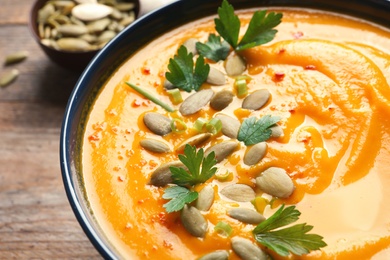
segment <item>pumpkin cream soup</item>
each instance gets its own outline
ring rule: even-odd
[[[249,10],[234,13],[233,7],[224,0],[215,17],[209,17],[180,27],[151,42],[131,57],[115,72],[102,89],[90,111],[83,139],[82,172],[87,197],[94,216],[107,237],[124,258],[139,259],[281,259],[390,259],[390,188],[390,142],[390,31],[364,21],[325,12],[293,9]]]

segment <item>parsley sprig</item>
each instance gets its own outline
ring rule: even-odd
[[[173,186],[165,189],[164,193],[162,197],[163,198],[169,200],[171,200],[163,205],[163,206],[166,210],[169,213],[179,211],[186,205],[184,204],[190,203],[194,201],[198,198],[198,192],[194,191],[190,191],[190,190],[184,187],[178,186]]]
[[[180,154],[178,159],[187,167],[188,171],[178,167],[170,167],[172,178],[174,183],[180,186],[192,186],[200,183],[204,183],[214,175],[217,169],[214,165],[216,164],[215,154],[214,152],[210,153],[207,157],[204,157],[204,152],[202,147],[197,153],[196,147],[186,144],[184,151],[184,155]]]
[[[184,155],[179,155],[180,161],[187,167],[188,171],[178,167],[169,167],[172,174],[173,183],[177,185],[165,189],[163,199],[171,200],[163,205],[166,210],[169,213],[181,210],[185,204],[192,202],[198,198],[198,192],[189,190],[188,186],[193,186],[197,184],[204,183],[214,175],[217,169],[215,166],[216,162],[214,151],[207,156],[205,158],[203,148],[196,151],[196,147],[186,144],[184,151]]]
[[[283,227],[297,221],[301,213],[295,209],[295,206],[291,206],[284,208],[284,203],[273,215],[258,225],[253,231],[254,236],[256,241],[274,251],[281,256],[287,256],[291,253],[298,255],[308,254],[311,250],[317,250],[328,245],[323,240],[322,236],[315,234],[307,234],[314,227],[304,223],[282,228]]]
[[[178,88],[191,93],[192,90],[198,91],[201,86],[206,80],[208,76],[210,69],[210,65],[206,64],[203,56],[199,55],[197,59],[194,67],[193,55],[190,51],[188,54],[187,48],[182,45],[178,50],[177,54],[169,60],[168,69],[169,70],[165,75],[166,79]]]
[[[213,61],[217,62],[221,60],[225,60],[229,53],[230,49],[230,45],[225,41],[221,41],[221,37],[214,34],[210,34],[206,43],[197,42],[196,47],[199,53],[204,56]]]
[[[258,119],[258,121],[256,117],[251,117],[244,120],[239,130],[237,139],[245,143],[246,146],[251,145],[268,140],[271,136],[272,132],[270,128],[276,124],[281,118],[277,116],[266,115]]]
[[[218,9],[218,16],[220,17],[215,19],[215,27],[217,31],[236,51],[240,51],[270,42],[278,31],[273,28],[280,24],[283,14],[279,13],[271,12],[267,14],[267,10],[257,11],[253,14],[248,27],[243,37],[239,43],[238,41],[241,23],[237,15],[235,15],[233,6],[229,4],[227,0],[224,0],[222,4]]]

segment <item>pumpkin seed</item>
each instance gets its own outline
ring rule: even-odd
[[[183,151],[187,143],[188,144],[192,146],[198,146],[204,143],[210,139],[211,135],[210,133],[202,133],[191,137],[183,142],[179,145],[177,146],[176,151],[179,152]]]
[[[171,122],[172,120],[167,117],[155,112],[149,112],[144,115],[143,121],[147,128],[152,132],[158,135],[163,136],[170,133],[172,131],[171,126]]]
[[[129,16],[123,18],[119,23],[121,25],[125,27],[132,23],[133,21],[134,23],[135,17],[135,13],[133,12],[131,12]]]
[[[114,31],[106,30],[108,31],[104,31],[98,38],[97,42],[100,43],[105,43],[109,41],[115,37],[116,33]]]
[[[176,88],[171,82],[166,79],[165,79],[163,84],[164,88],[168,90]]]
[[[247,185],[243,184],[232,184],[223,188],[220,192],[223,195],[229,199],[239,202],[248,202],[254,199],[255,197],[255,193],[251,187]]]
[[[87,42],[84,40],[77,38],[61,38],[55,42],[57,43],[59,49],[67,51],[86,51],[91,50],[91,45]]]
[[[205,89],[197,92],[193,94],[184,100],[179,109],[180,113],[183,115],[190,115],[194,114],[203,108],[210,100],[214,94],[213,90],[209,89]]]
[[[283,129],[278,125],[274,125],[276,126],[273,126],[269,128],[271,131],[271,137],[277,138],[283,135],[284,133],[283,134]]]
[[[71,23],[82,26],[86,24],[85,23],[73,16],[70,16],[70,19]]]
[[[224,135],[229,137],[232,138],[236,139],[238,134],[239,129],[241,125],[239,121],[236,119],[226,115],[222,114],[219,114],[215,116],[215,117],[221,120],[222,124],[222,130],[221,130]]]
[[[210,70],[208,76],[206,80],[206,82],[212,85],[220,86],[226,84],[226,78],[224,74],[224,73],[217,69],[213,67],[210,67]]]
[[[97,20],[92,22],[87,25],[88,31],[88,32],[93,34],[94,33],[99,33],[105,30],[110,23],[111,22],[110,19],[106,18],[102,18],[104,19]]]
[[[210,106],[214,109],[218,111],[220,111],[227,107],[233,100],[233,98],[234,94],[229,90],[223,90],[218,92],[212,97],[212,98],[210,101]]]
[[[203,237],[206,233],[208,227],[208,223],[207,222],[203,216],[197,208],[191,206],[185,205],[181,212],[181,221],[185,229],[192,235],[196,237]]]
[[[141,140],[140,143],[141,147],[149,151],[157,153],[163,153],[170,152],[170,150],[169,146],[165,143],[164,142],[153,139],[146,138],[146,139]]]
[[[266,89],[260,89],[248,95],[244,100],[242,104],[242,108],[247,109],[253,110],[257,110],[264,106],[268,101],[269,100],[271,95],[269,91]]]
[[[88,34],[84,34],[84,35],[79,36],[81,37],[77,37],[86,41],[91,44],[97,42],[97,37],[96,35]]]
[[[198,198],[196,201],[195,207],[199,210],[202,211],[208,211],[211,207],[214,201],[214,190],[212,186],[210,185],[206,185],[198,194]]]
[[[229,254],[228,251],[224,250],[217,250],[213,252],[212,252],[202,256],[203,257],[198,258],[198,260],[227,260],[229,258]]]
[[[244,223],[252,224],[256,225],[265,220],[265,217],[259,213],[253,210],[245,208],[232,208],[227,211],[227,215],[229,215],[231,217]]]
[[[73,8],[76,4],[72,1],[67,1],[63,0],[65,1],[55,0],[57,1],[51,1],[52,4],[58,9],[62,9],[66,8],[64,9]]]
[[[233,153],[236,148],[240,145],[235,141],[229,140],[231,141],[224,141],[220,143],[214,145],[205,150],[205,156],[206,156],[212,152],[216,153],[215,154],[215,158],[217,162],[218,163],[225,159],[226,158],[231,154]]]
[[[115,6],[116,9],[122,12],[129,11],[133,10],[135,8],[135,4],[133,3],[119,2],[121,3],[117,3]]]
[[[6,72],[1,76],[0,81],[0,85],[1,87],[5,87],[9,85],[16,80],[19,74],[19,71],[17,69],[13,69],[11,70]]]
[[[170,170],[170,167],[177,167],[185,169],[187,169],[181,161],[173,161],[160,165],[152,174],[150,180],[148,184],[153,186],[162,187],[167,185],[173,182],[172,178],[172,174]]]
[[[41,23],[45,23],[51,15],[55,12],[55,8],[53,4],[49,3],[47,3],[43,8],[38,11],[38,22]]]
[[[63,25],[64,24],[69,24],[71,23],[70,18],[64,15],[60,14],[53,18],[54,20],[54,21],[58,22],[58,23]]]
[[[266,193],[273,196],[280,198],[288,198],[292,194],[295,189],[295,187],[291,179],[288,175],[284,169],[276,167],[271,167],[266,170],[262,172],[260,176],[256,178],[256,183],[259,188]]]
[[[44,38],[50,38],[51,36],[51,28],[48,26],[46,26],[44,30]]]
[[[119,20],[123,18],[122,14],[119,10],[114,8],[112,11],[112,14],[111,12],[110,17],[116,20]]]
[[[191,54],[196,55],[198,53],[196,47],[196,43],[199,41],[195,38],[189,38],[191,39],[187,39],[183,44],[186,48],[188,53],[193,53]],[[210,71],[211,73],[211,69],[210,67]]]
[[[233,55],[228,56],[225,63],[225,69],[228,75],[231,76],[237,76],[242,74],[246,69],[246,64],[244,60],[238,55],[237,54],[233,54]]]
[[[76,37],[87,33],[88,31],[87,27],[79,25],[69,24],[66,24],[58,26],[57,31],[61,34],[65,36],[76,36]]]
[[[10,54],[6,56],[5,61],[5,65],[13,64],[16,63],[20,62],[24,60],[28,57],[28,52],[26,51],[19,51]]]
[[[72,9],[72,15],[78,19],[84,21],[93,21],[101,19],[106,17],[112,13],[112,7],[107,6],[105,5],[93,3],[85,3],[77,5]]]
[[[96,3],[96,0],[73,0],[75,1],[79,4],[92,3]]]
[[[244,156],[243,160],[246,165],[251,166],[256,164],[266,155],[267,149],[267,143],[265,142],[261,142],[249,147],[248,147],[247,151]]]
[[[240,237],[235,236],[231,240],[232,248],[235,253],[243,260],[267,260],[269,256],[256,245],[251,242],[250,240]]]

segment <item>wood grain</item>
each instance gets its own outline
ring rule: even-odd
[[[61,175],[59,159],[59,140],[62,119],[67,100],[79,76],[77,73],[68,71],[55,64],[48,59],[31,36],[27,26],[28,14],[33,1],[29,0],[1,0],[0,15],[0,58],[15,51],[28,50],[29,56],[24,62],[5,67],[0,59],[0,74],[7,70],[15,68],[20,71],[20,76],[12,85],[0,89],[0,259],[97,259],[101,258],[82,230],[69,205],[63,186]]]

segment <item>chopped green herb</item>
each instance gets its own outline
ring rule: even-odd
[[[210,65],[206,64],[202,55],[199,55],[194,66],[193,58],[193,54],[188,52],[185,46],[182,45],[179,49],[177,55],[174,56],[174,58],[169,60],[168,68],[169,72],[166,72],[165,76],[168,81],[178,88],[191,93],[192,90],[198,91],[201,86],[206,80],[208,76],[210,69]]]
[[[184,187],[176,186],[171,186],[173,187],[166,188],[162,197],[163,198],[169,200],[171,200],[163,205],[163,206],[166,210],[168,213],[175,212],[181,210],[184,206],[185,204],[190,203],[197,199],[198,197],[198,193],[194,191],[191,191]]]
[[[157,97],[145,90],[131,83],[127,82],[126,83],[126,84],[139,93],[156,104],[161,106],[163,108],[169,112],[174,112],[175,110],[167,104],[162,101]]]
[[[196,147],[187,144],[184,149],[184,155],[180,154],[179,157],[180,161],[187,167],[188,171],[178,167],[169,167],[172,174],[172,178],[174,183],[181,186],[193,185],[206,182],[209,179],[214,175],[217,169],[215,166],[216,162],[215,156],[214,152],[210,153],[207,157],[204,157],[204,152],[202,147],[197,153],[196,151]]]
[[[205,126],[208,122],[205,118],[199,117],[195,122],[193,126],[193,128],[199,132],[203,132]]]
[[[215,18],[215,27],[218,33],[232,46],[234,50],[238,51],[250,48],[267,43],[273,39],[277,31],[273,28],[280,24],[283,15],[280,13],[271,12],[267,15],[267,10],[260,11],[256,11],[251,18],[248,28],[240,42],[238,44],[238,38],[241,24],[238,16],[234,14],[234,10],[233,6],[229,4],[227,0],[224,0],[220,8],[218,8],[218,12],[219,18]]]
[[[216,118],[212,118],[206,125],[206,127],[207,131],[214,135],[218,133],[222,130],[222,121],[220,119]]]
[[[215,226],[214,229],[216,232],[223,236],[228,237],[232,234],[233,230],[233,228],[227,223],[223,221],[219,221]]]
[[[250,48],[267,43],[273,40],[278,30],[272,29],[281,23],[281,19],[284,14],[280,13],[270,12],[267,16],[267,10],[262,11],[256,11],[253,15],[248,27],[247,31],[237,47],[236,50],[242,50]]]
[[[276,124],[281,118],[277,116],[266,115],[257,120],[256,117],[251,117],[244,120],[239,130],[237,139],[244,142],[246,146],[259,143],[268,140],[271,136],[272,132],[270,128]]]
[[[216,62],[220,61],[221,60],[225,60],[229,53],[230,49],[230,45],[225,41],[221,41],[221,37],[218,36],[214,34],[210,34],[206,43],[197,42],[196,47],[199,53],[205,57]]]
[[[233,6],[229,4],[227,0],[223,0],[221,7],[218,8],[218,14],[219,18],[214,19],[216,31],[235,49],[237,46],[240,28],[241,25],[238,16],[234,14],[234,10]]]
[[[237,95],[240,99],[241,98],[247,95],[248,94],[248,90],[247,83],[245,79],[238,79],[238,80],[236,79],[235,83],[237,91]]]
[[[274,251],[282,256],[287,256],[291,253],[298,255],[308,254],[311,250],[317,250],[328,245],[323,241],[323,237],[316,234],[307,234],[313,227],[305,223],[303,224],[298,224],[280,229],[282,227],[297,221],[301,213],[295,209],[295,206],[291,206],[284,208],[284,203],[273,215],[258,225],[253,231],[256,241]]]
[[[168,90],[167,91],[167,92],[170,96],[171,94],[172,99],[174,104],[178,104],[182,102],[183,100],[180,90],[176,88]]]
[[[187,126],[183,120],[177,118],[173,118],[170,124],[172,132],[177,133],[182,133],[186,131],[187,130]]]

